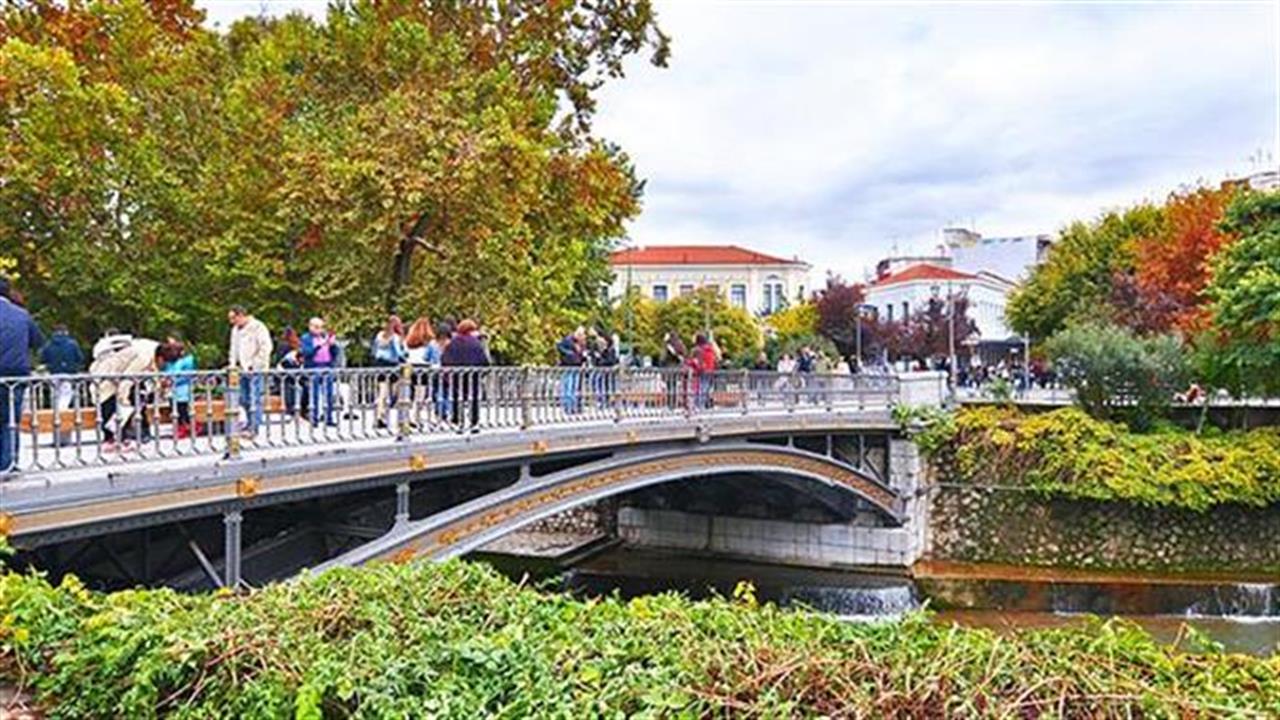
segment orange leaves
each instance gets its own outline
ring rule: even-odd
[[[1226,206],[1236,192],[1232,187],[1201,188],[1191,192],[1172,195],[1165,207],[1165,221],[1160,232],[1137,240],[1134,245],[1136,283],[1141,300],[1149,304],[1167,305],[1170,309],[1157,323],[1165,330],[1178,330],[1188,334],[1202,326],[1204,315],[1202,294],[1210,279],[1212,257],[1231,239],[1217,228]]]

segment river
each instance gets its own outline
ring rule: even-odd
[[[1075,610],[1107,599],[1107,592],[1074,577],[1052,586],[1057,589],[1048,605],[1063,605],[1068,609],[984,607],[983,594],[963,592],[959,596],[977,598],[969,608],[956,602],[956,579],[951,576],[946,604],[928,596],[929,582],[918,582],[906,573],[876,573],[802,568],[615,546],[577,562],[561,576],[563,588],[583,596],[617,592],[626,597],[672,591],[703,598],[715,592],[728,597],[740,581],[751,581],[759,599],[794,606],[801,605],[853,621],[891,621],[912,610],[949,605],[934,612],[935,621],[1006,632],[1021,628],[1053,627],[1085,622],[1093,615]],[[1181,612],[1153,614],[1116,612],[1101,613],[1104,617],[1119,616],[1143,626],[1159,641],[1168,643],[1184,640],[1189,626],[1231,651],[1266,656],[1280,648],[1280,618],[1275,611],[1280,595],[1273,596],[1273,586],[1250,582],[1229,584],[1224,580],[1189,585],[1180,578],[1124,575],[1122,583],[1113,583],[1117,597],[1126,601],[1137,595],[1149,604],[1153,596],[1186,604]],[[979,566],[970,570],[972,587],[987,588],[993,580]],[[1035,590],[1022,592],[1023,599],[1043,596]],[[1046,570],[1033,573],[1037,582],[1045,582]],[[1207,608],[1227,614],[1197,613],[1196,608]]]

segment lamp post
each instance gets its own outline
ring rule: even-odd
[[[859,304],[855,306],[856,332],[856,351],[855,372],[861,375],[863,364],[862,339],[862,323],[863,313],[867,311],[875,311],[875,306],[868,304]]]

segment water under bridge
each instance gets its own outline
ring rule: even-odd
[[[946,382],[939,372],[897,376],[784,375],[730,371],[698,376],[683,370],[492,368],[488,369],[293,371],[249,378],[226,372],[108,377],[42,376],[7,381],[6,391],[25,397],[24,413],[11,424],[20,435],[20,451],[0,486],[0,531],[20,552],[18,561],[53,572],[74,571],[101,586],[160,585],[199,587],[257,584],[289,576],[301,570],[417,556],[442,559],[473,552],[503,536],[573,509],[605,503],[628,537],[740,556],[792,558],[838,566],[910,565],[925,533],[915,489],[920,459],[891,416],[894,406],[941,403]],[[171,394],[175,380],[189,380],[191,424],[177,432]],[[108,394],[127,407],[104,419]],[[260,406],[262,421],[250,431],[242,426]]]

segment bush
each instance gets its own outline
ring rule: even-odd
[[[1119,621],[1066,629],[1027,631],[1007,639],[988,631],[940,626],[918,613],[899,623],[858,624],[757,603],[748,587],[730,600],[692,602],[676,595],[582,601],[563,595],[544,595],[511,583],[482,565],[386,562],[358,570],[342,570],[241,594],[182,595],[169,591],[134,590],[107,595],[88,592],[72,579],[54,587],[34,575],[0,575],[0,674],[33,691],[52,717],[308,718],[353,716],[464,718],[493,717],[1029,717],[1051,712],[1066,717],[1179,717],[1264,715],[1280,706],[1280,668],[1274,662],[1192,646],[1196,653],[1159,645],[1137,627]]]
[[[1199,436],[1186,430],[1161,425],[1158,432],[1139,434],[1128,431],[1123,425],[1095,420],[1074,407],[1041,414],[1022,414],[1010,408],[962,408],[949,422],[933,422],[918,439],[943,481],[1023,487],[1048,494],[1104,501],[1122,501],[1203,511],[1220,504],[1235,503],[1260,507],[1280,502],[1280,427]]]
[[[1179,341],[1171,336],[1136,337],[1131,331],[1109,323],[1088,322],[1070,325],[1047,341],[1045,347],[1061,380],[1075,391],[1077,403],[1095,418],[1107,420],[1121,419],[1137,430],[1147,429],[1167,411],[1176,392],[1184,388],[1187,380],[1187,362]]]

